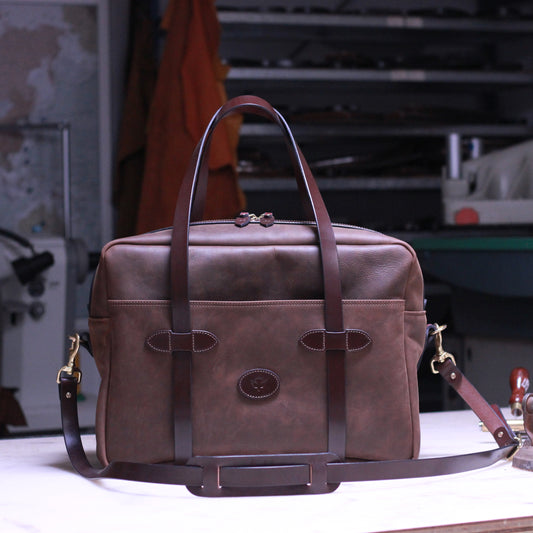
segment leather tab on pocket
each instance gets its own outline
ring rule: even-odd
[[[152,350],[157,352],[190,351],[195,353],[208,351],[215,347],[218,342],[217,336],[207,331],[199,330],[194,330],[188,333],[176,333],[170,330],[158,330],[146,339],[146,345]]]
[[[315,351],[336,350],[357,351],[361,350],[371,344],[372,340],[368,334],[362,330],[352,329],[341,332],[329,332],[325,330],[311,330],[305,333],[300,337],[299,342],[307,349]]]

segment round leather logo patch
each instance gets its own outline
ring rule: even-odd
[[[246,372],[238,379],[238,389],[241,394],[247,398],[255,400],[260,400],[269,398],[275,395],[278,391],[280,387],[280,378],[276,373],[270,370],[262,368],[256,368]]]

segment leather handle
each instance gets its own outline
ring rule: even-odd
[[[304,191],[313,219],[316,223],[324,289],[324,319],[326,332],[344,332],[340,270],[335,237],[329,215],[315,180],[284,118],[264,100],[254,96],[241,96],[228,101],[215,114],[195,150],[189,169],[184,178],[178,197],[174,218],[170,257],[172,324],[174,333],[190,333],[192,329],[190,314],[188,260],[189,231],[194,200],[201,174],[206,173],[211,139],[215,128],[224,117],[237,112],[253,113],[269,119],[279,125],[286,139],[290,156],[298,170],[296,176],[300,189]],[[346,436],[344,350],[327,350],[328,427],[329,451],[342,459],[345,455]],[[190,417],[190,375],[192,362],[190,352],[176,352],[174,357],[175,425],[175,437],[176,447],[176,460],[182,462],[192,454],[192,425]]]
[[[223,105],[219,111],[221,120],[229,114],[236,112],[243,112],[260,116],[275,123],[279,126],[291,158],[305,215],[308,220],[314,219],[312,207],[307,194],[302,173],[310,173],[309,167],[301,164],[300,160],[305,161],[303,154],[295,155],[295,143],[291,133],[282,117],[267,101],[254,96],[246,95],[234,98]],[[205,155],[209,152],[211,139],[209,135],[203,148],[203,155],[198,162],[201,145],[201,141],[197,146],[192,156],[186,175],[190,178],[190,174],[194,173],[198,166],[198,181],[192,206],[191,221],[197,221],[202,220],[206,199],[209,168],[208,164],[209,158]],[[212,130],[217,125],[212,124]]]

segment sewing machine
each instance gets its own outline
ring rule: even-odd
[[[68,335],[74,330],[76,285],[83,280],[87,271],[88,256],[82,242],[58,236],[35,236],[27,240],[20,236],[18,241],[0,233],[0,344],[1,350],[0,383],[3,387],[17,390],[15,395],[26,417],[27,427],[11,427],[9,431],[42,431],[59,427],[59,415],[57,403],[57,391],[53,377],[54,369],[63,363],[67,349]]]
[[[34,432],[60,428],[60,420],[54,375],[57,367],[62,365],[68,352],[68,337],[74,330],[77,285],[85,279],[89,266],[89,254],[83,241],[72,237],[70,173],[70,126],[65,123],[46,123],[38,124],[0,124],[0,130],[6,134],[26,132],[54,131],[59,134],[62,169],[63,201],[63,235],[47,235],[43,233],[23,235],[0,227],[0,387],[15,390],[14,396],[20,405],[28,425],[8,427],[8,431],[25,431]]]
[[[442,183],[444,222],[448,225],[484,225],[507,224],[533,224],[533,141],[529,141],[462,162],[460,146],[461,140],[457,134],[450,134],[448,141],[448,161]]]

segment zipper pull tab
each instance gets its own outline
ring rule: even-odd
[[[272,212],[265,212],[259,217],[259,221],[261,225],[265,227],[269,227],[273,225],[275,221],[275,220],[274,216]]]
[[[270,212],[266,212],[258,216],[252,213],[242,211],[236,218],[234,222],[236,226],[241,228],[247,226],[251,222],[258,222],[265,227],[269,227],[273,225],[275,221],[274,215]]]
[[[247,212],[243,211],[237,216],[235,220],[235,225],[238,227],[242,227],[240,228],[247,226],[250,222],[250,214]]]

